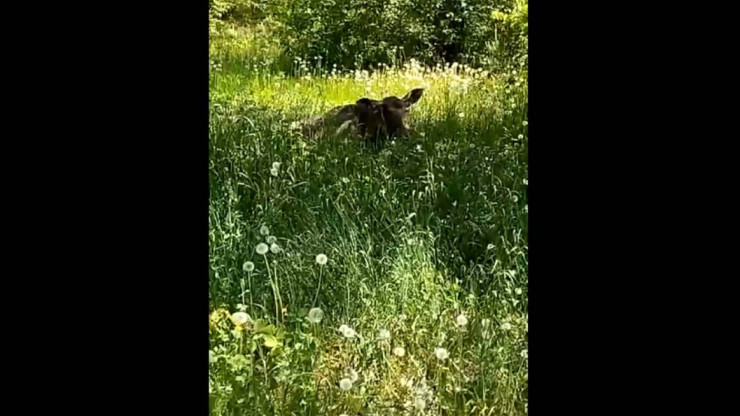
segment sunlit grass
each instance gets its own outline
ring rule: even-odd
[[[488,74],[478,69],[456,66],[424,68],[415,63],[369,72],[316,69],[294,60],[292,74],[283,74],[268,64],[260,66],[256,58],[247,62],[215,62],[211,73],[210,186],[211,408],[212,415],[316,414],[437,415],[446,414],[515,415],[526,414],[528,376],[527,321],[528,246],[527,231],[527,73]],[[411,113],[412,138],[389,142],[382,150],[369,149],[358,141],[308,140],[290,128],[291,122],[364,97],[401,96],[415,87],[425,87],[424,95]]]

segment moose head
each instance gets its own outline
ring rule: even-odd
[[[396,137],[408,134],[408,128],[405,122],[410,109],[412,105],[419,101],[423,93],[423,88],[417,88],[412,90],[402,98],[392,96],[386,97],[381,100],[375,100],[367,98],[362,98],[357,101],[354,106],[354,111],[357,121],[360,134],[370,138],[373,142],[379,139],[387,137]]]

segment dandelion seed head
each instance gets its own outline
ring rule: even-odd
[[[395,347],[392,352],[395,355],[398,357],[403,357],[405,354],[405,350],[404,348],[399,346],[400,347]]]
[[[310,310],[308,314],[308,318],[310,322],[317,324],[318,323],[322,320],[324,315],[323,311],[319,308],[315,307]]]
[[[348,378],[343,378],[339,383],[340,388],[344,391],[349,391],[352,387],[352,381]]]
[[[449,357],[449,353],[448,352],[445,348],[444,348],[439,347],[435,348],[435,356],[440,360],[444,360],[448,358]]]
[[[467,325],[468,324],[468,320],[466,316],[465,315],[461,313],[461,314],[457,316],[456,321],[457,326],[459,327],[463,327]]]
[[[266,226],[264,225],[260,227],[260,231],[259,231],[261,235],[265,236],[269,234],[269,228]]]
[[[324,254],[320,254],[316,256],[316,263],[322,266],[326,264],[328,260],[327,256]]]
[[[268,248],[267,244],[263,243],[259,243],[256,247],[256,250],[257,254],[262,255],[266,254],[269,248]]]
[[[268,236],[266,240],[268,244],[272,244],[277,242],[277,238],[276,237],[271,235],[272,236]]]
[[[379,332],[379,339],[382,340],[386,340],[390,339],[390,331],[386,329],[381,329]]]
[[[339,330],[342,335],[347,338],[354,338],[356,334],[356,333],[352,328],[344,324],[339,327]]]
[[[248,261],[243,264],[243,270],[246,272],[252,272],[255,268],[254,262]]]
[[[276,243],[272,243],[270,246],[270,251],[274,254],[275,254],[279,253],[280,249],[280,248]]]
[[[236,313],[232,314],[232,318],[233,322],[237,325],[244,325],[251,320],[251,319],[247,313],[243,312],[234,312]]]

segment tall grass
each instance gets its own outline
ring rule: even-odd
[[[527,285],[528,281],[527,198],[527,73],[492,74],[458,65],[426,69],[413,62],[369,72],[322,68],[296,60],[290,73],[250,62],[211,67],[210,184],[211,413],[215,415],[338,415],[343,414],[522,415],[527,408]],[[348,139],[307,140],[290,127],[292,122],[362,97],[401,96],[418,85],[427,89],[410,117],[414,133],[410,140],[394,140],[378,151]],[[309,322],[308,311],[314,305],[323,311],[321,322]],[[273,248],[263,255],[255,251],[259,242]],[[329,258],[325,265],[316,264],[316,255],[323,253]],[[434,351],[443,347],[450,356],[441,360]],[[247,322],[231,316],[237,311],[248,313]],[[339,385],[345,377],[353,385],[346,392]],[[390,339],[379,339],[380,330],[389,330]],[[247,272],[244,263],[254,262],[254,270]]]

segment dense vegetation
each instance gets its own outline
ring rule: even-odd
[[[526,1],[451,1],[211,0],[210,147],[210,394],[212,415],[412,415],[521,415],[527,413],[527,290],[528,276],[527,201],[527,128]],[[349,138],[308,140],[291,123],[362,97],[400,96],[418,86],[426,87],[423,98],[411,112],[412,138],[391,141],[378,151]]]

